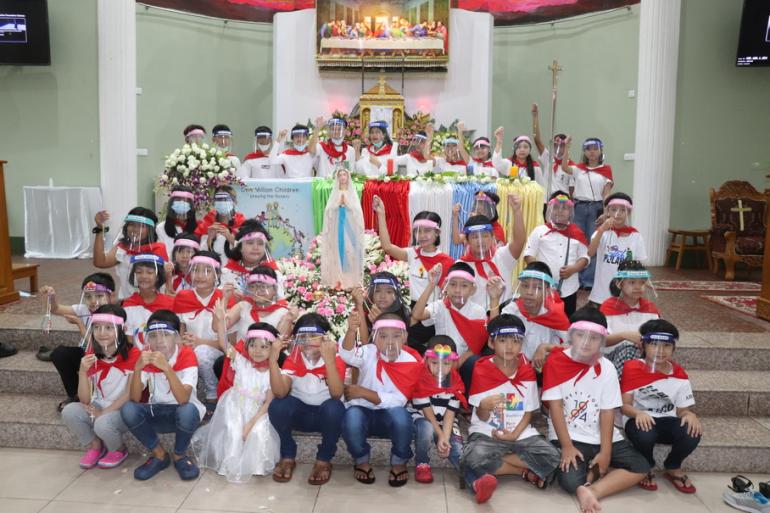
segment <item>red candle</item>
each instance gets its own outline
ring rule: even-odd
[[[388,159],[387,162],[387,174],[388,176],[392,176],[393,175],[393,171],[394,163],[393,159]]]

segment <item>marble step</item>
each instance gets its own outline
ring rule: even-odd
[[[770,416],[770,373],[759,371],[738,371],[688,370],[692,383],[699,414],[711,416]],[[30,393],[50,395],[63,395],[63,388],[57,372],[51,363],[38,361],[32,351],[22,351],[11,357],[0,359],[0,393]]]
[[[692,472],[752,472],[757,474],[770,473],[770,418],[730,417],[705,417],[703,421],[704,433],[700,446],[685,462],[685,469]],[[0,447],[78,450],[78,443],[61,423],[55,408],[60,398],[56,396],[0,393],[0,411],[4,412],[0,419]],[[297,434],[296,439],[299,447],[297,460],[301,463],[313,463],[316,447],[320,440],[318,435]],[[374,438],[369,440],[372,447],[372,463],[376,465],[388,465],[390,444],[387,440]],[[334,462],[340,464],[352,464],[344,443],[340,440]],[[126,435],[126,442],[131,452],[140,454],[146,452],[131,435]],[[660,466],[667,451],[667,447],[658,446],[656,450],[656,460]],[[446,462],[437,460],[432,453],[432,465],[443,466]],[[172,439],[167,435],[163,435],[163,443],[168,446]]]

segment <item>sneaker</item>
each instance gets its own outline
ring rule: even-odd
[[[420,483],[424,483],[428,484],[433,482],[433,477],[431,467],[428,463],[421,463],[416,466],[415,475],[415,480]]]
[[[98,462],[98,467],[100,468],[107,469],[116,467],[122,463],[128,456],[128,451],[125,447],[116,451],[107,452]]]
[[[185,456],[174,462],[175,467],[181,479],[186,481],[196,479],[199,475],[199,468],[192,460],[189,456]]]
[[[485,474],[473,482],[473,489],[475,493],[475,497],[478,504],[482,504],[488,501],[492,496],[497,486],[498,482],[495,476],[491,474]]]
[[[106,448],[102,448],[98,449],[89,448],[81,458],[79,462],[79,466],[84,469],[90,469],[96,466],[98,462],[106,453]]]
[[[38,350],[36,354],[36,358],[41,361],[48,362],[52,361],[51,355],[53,350],[46,346],[41,346]]]
[[[748,490],[743,492],[738,492],[731,490],[726,490],[723,494],[723,499],[726,503],[734,508],[751,513],[770,513],[770,501],[760,493],[752,490]]]
[[[156,474],[165,469],[171,464],[171,459],[169,454],[166,454],[163,460],[161,460],[151,455],[145,462],[145,463],[135,469],[134,474],[134,478],[141,481],[147,480],[155,476]]]
[[[3,343],[5,342],[0,342],[0,358],[9,357],[14,355],[17,353],[17,349],[13,346],[9,344]]]

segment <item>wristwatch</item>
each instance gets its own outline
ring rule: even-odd
[[[97,226],[92,229],[92,233],[94,234],[105,233],[109,232],[109,226]]]

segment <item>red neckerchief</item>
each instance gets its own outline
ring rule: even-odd
[[[346,160],[346,154],[348,147],[347,141],[346,143],[344,140],[341,146],[341,150],[337,150],[336,147],[332,141],[323,141],[319,143],[323,150],[331,159],[336,160]]]
[[[377,379],[382,383],[382,372],[385,371],[396,388],[409,400],[413,397],[413,392],[420,375],[419,370],[423,363],[421,356],[413,349],[407,346],[403,346],[402,350],[412,355],[416,361],[408,362],[388,362],[383,360],[380,356],[379,351],[377,356],[376,375]]]
[[[568,329],[570,325],[569,320],[564,310],[564,303],[555,291],[545,301],[546,312],[534,316],[529,314],[525,308],[521,298],[516,299],[515,302],[521,314],[528,321],[547,327],[551,329],[563,331]]]
[[[605,164],[601,166],[594,168],[589,168],[585,163],[581,163],[576,166],[577,168],[587,172],[593,172],[599,174],[604,177],[609,181],[613,181],[612,169],[610,165]]]
[[[235,371],[232,365],[230,356],[226,356],[224,360],[222,371],[217,387],[217,398],[221,397],[222,394],[234,385]],[[255,362],[251,359],[245,346],[245,342],[242,339],[235,344],[234,349],[249,362],[250,362],[253,368],[259,370],[269,368],[269,359],[265,360],[262,362]]]
[[[557,347],[552,349],[547,358],[543,370],[543,384],[542,388],[543,392],[550,389],[558,386],[575,377],[575,384],[584,376],[588,373],[591,368],[588,364],[581,363],[574,360],[565,354],[565,347]],[[593,367],[597,375],[601,373],[601,362],[597,362]]]
[[[392,144],[387,144],[380,147],[380,149],[376,149],[372,144],[367,147],[368,152],[372,155],[378,157],[389,154],[392,150]]]
[[[465,387],[459,374],[457,369],[453,369],[450,374],[450,383],[448,387],[439,387],[437,384],[437,378],[431,372],[426,363],[423,367],[413,395],[416,398],[427,398],[439,394],[451,393],[461,404],[464,408],[468,408],[467,400],[465,397]]]
[[[563,160],[564,159],[556,159],[555,157],[554,161],[553,172],[556,173],[561,165]],[[570,159],[569,161],[568,159],[568,166],[575,166],[575,162]]]
[[[640,298],[638,307],[631,307],[624,301],[618,297],[610,297],[603,302],[600,307],[600,312],[606,316],[625,315],[632,312],[636,312],[660,315],[659,311],[654,303],[643,298]]]
[[[124,374],[132,372],[140,355],[140,351],[135,346],[130,346],[128,350],[128,356],[124,359],[122,355],[118,353],[114,361],[109,362],[99,359],[97,359],[93,366],[88,369],[87,376],[90,377],[98,373],[96,386],[102,391],[101,384],[106,378],[113,367]],[[89,349],[85,354],[94,354],[93,349]]]
[[[173,372],[178,372],[187,368],[196,367],[198,366],[197,358],[193,349],[187,346],[178,346],[178,351],[175,362],[172,366]],[[153,365],[149,365],[141,369],[145,372],[158,373],[164,372]]]
[[[297,346],[293,351],[286,359],[283,364],[282,370],[291,371],[292,375],[296,377],[303,377],[309,374],[316,376],[324,381],[327,375],[326,364],[321,365],[313,369],[308,369],[302,356],[301,351]],[[339,356],[335,356],[335,365],[341,380],[345,378],[346,364]]]
[[[173,310],[176,315],[194,312],[193,320],[202,312],[205,311],[213,312],[215,306],[216,300],[223,297],[223,293],[221,289],[215,289],[206,305],[203,305],[198,298],[194,289],[187,289],[179,292],[175,297],[173,305]],[[235,299],[231,296],[226,306],[229,310],[235,303]]]
[[[173,308],[174,302],[173,298],[164,294],[158,294],[153,302],[147,303],[137,291],[130,296],[122,301],[122,308],[137,306],[140,306],[153,313],[161,309],[170,310]]]
[[[175,291],[179,289],[182,284],[186,282],[186,274],[175,270],[175,274],[173,278],[173,282],[172,284]]]
[[[216,222],[216,217],[217,215],[216,210],[212,210],[206,214],[206,215],[198,224],[195,230],[195,234],[201,237],[207,234],[209,227]],[[236,212],[234,216],[232,226],[225,224],[223,225],[229,228],[231,232],[235,232],[243,223],[246,219],[242,213]]]
[[[285,150],[282,153],[286,155],[299,156],[303,155],[308,154],[308,150],[299,151],[294,148],[289,148]]]
[[[469,394],[471,396],[483,393],[496,388],[507,382],[511,384],[523,396],[522,388],[526,382],[536,382],[536,376],[535,371],[524,355],[520,353],[518,356],[518,362],[515,375],[511,378],[505,375],[494,362],[494,355],[485,356],[479,359],[474,366]]]
[[[454,259],[450,256],[442,252],[438,252],[436,255],[428,256],[422,254],[421,248],[415,247],[414,249],[417,257],[426,271],[430,271],[435,266],[440,263],[442,264],[442,273],[438,283],[442,284],[449,270],[449,267],[454,264]]]
[[[503,244],[507,244],[507,240],[504,229],[498,221],[492,222],[493,231],[495,238],[498,242],[502,242]]]
[[[250,270],[246,268],[242,265],[240,261],[232,260],[234,259],[229,259],[225,266],[228,269],[242,275],[246,275],[250,273]]]
[[[528,168],[528,165],[526,161],[523,162],[519,161],[514,157],[512,157],[511,160],[513,164],[520,168]],[[535,167],[539,167],[539,163],[533,159],[532,164],[533,164],[533,168]]]
[[[129,255],[148,254],[153,254],[162,258],[163,258],[164,262],[168,262],[169,260],[165,244],[161,242],[157,242],[141,245],[136,248],[132,248],[120,241],[117,245]]]
[[[634,227],[630,226],[622,226],[624,227],[616,228],[611,228],[612,231],[619,237],[626,235],[629,235],[633,233],[636,233],[637,231]]]
[[[289,304],[285,299],[281,299],[276,302],[266,306],[258,306],[253,299],[246,296],[245,300],[250,306],[250,313],[254,322],[260,322],[260,313],[270,314],[280,309],[288,309]]]
[[[244,158],[244,162],[248,160],[262,158],[268,157],[269,155],[264,153],[261,151],[256,151],[245,156]]]
[[[456,165],[467,166],[466,160],[465,162],[463,159],[455,161],[446,160],[446,163],[449,165]]]
[[[551,222],[547,222],[546,225],[548,229],[542,236],[545,236],[551,233],[558,233],[568,238],[574,239],[581,243],[587,247],[589,245],[585,235],[581,229],[574,223],[570,223],[566,228],[560,229],[554,226]]]
[[[426,162],[426,158],[425,158],[423,153],[415,150],[415,151],[410,152],[409,155],[410,155],[419,162],[421,163],[425,163]]]
[[[176,219],[174,223],[176,227],[179,227],[184,232],[187,224],[187,220],[183,219]]]
[[[486,160],[482,160],[474,158],[472,159],[476,164],[480,164],[484,167],[494,167],[493,163],[492,163],[491,159]]]
[[[488,280],[490,279],[487,274],[483,264],[486,263],[489,265],[492,271],[495,276],[501,276],[499,271],[497,267],[491,258],[487,259],[479,259],[472,255],[469,250],[459,259],[465,262],[475,264],[476,275]]]
[[[446,297],[443,302],[450,314],[453,323],[471,351],[475,354],[480,355],[488,339],[488,334],[486,330],[486,319],[469,319],[452,306],[450,299]]]
[[[687,380],[688,376],[684,369],[676,362],[672,362],[673,371],[672,374],[666,374],[658,371],[654,372],[649,371],[644,360],[635,359],[627,361],[624,364],[621,382],[621,393],[627,393],[648,385],[656,381],[669,379],[670,378]]]

